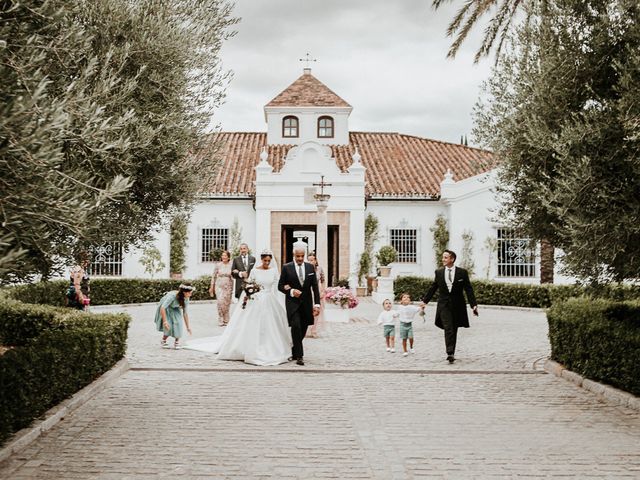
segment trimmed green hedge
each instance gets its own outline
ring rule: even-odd
[[[614,285],[607,285],[596,288],[573,285],[561,285],[517,284],[493,282],[475,279],[472,283],[478,304],[544,308],[548,308],[554,303],[578,296],[587,295],[621,301],[640,299],[640,286]],[[402,292],[408,292],[413,300],[420,300],[424,295],[432,283],[432,278],[413,276],[397,277],[394,284],[394,293],[397,300]]]
[[[552,353],[551,358],[583,376],[597,381],[601,381],[640,396],[640,375],[638,374],[640,366],[640,302],[619,302],[603,299],[593,299],[584,297],[571,299],[554,304],[548,311],[549,333]]]
[[[181,283],[188,282],[195,286],[196,291],[191,299],[196,300],[211,299],[208,292],[211,278],[201,278],[196,280],[161,280],[139,279],[95,279],[90,282],[91,290],[90,295],[91,305],[105,305],[139,303],[158,302],[165,293],[172,290],[176,290]],[[58,281],[40,282],[7,288],[9,296],[17,300],[27,303],[61,306],[65,304],[64,296],[69,282],[63,279]]]
[[[560,285],[516,284],[474,280],[472,284],[479,304],[547,308],[555,302],[587,294],[592,296],[622,301],[640,299],[640,286],[606,285],[597,289],[571,285]],[[197,288],[192,300],[210,300],[208,292],[210,278],[202,277],[196,280],[103,279],[91,280],[91,305],[103,305],[157,302],[168,291],[177,289],[181,282],[189,282]],[[58,306],[65,305],[64,296],[68,283],[65,279],[59,281],[41,282],[13,287],[6,289],[9,296],[22,302]],[[424,295],[431,284],[432,278],[413,276],[397,277],[394,285],[395,295],[398,300],[400,293],[408,292],[414,300],[418,300]]]
[[[124,314],[90,314],[69,309],[38,305],[31,305],[0,297],[0,345],[12,347],[0,356],[0,443],[7,439],[11,434],[29,425],[32,421],[52,407],[90,383],[113,366],[125,355],[129,317]]]

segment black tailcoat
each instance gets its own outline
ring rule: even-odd
[[[290,327],[291,325],[291,318],[298,311],[303,322],[308,326],[314,324],[313,308],[315,304],[320,304],[320,295],[318,285],[318,281],[314,267],[310,263],[304,262],[305,275],[304,282],[301,286],[295,266],[295,262],[291,262],[283,265],[278,286],[278,290],[285,294],[285,304]],[[302,295],[298,298],[291,296],[290,291],[283,288],[287,285],[301,291]]]
[[[471,307],[477,306],[476,299],[469,278],[468,272],[464,269],[456,266],[451,293],[448,289],[445,280],[445,268],[441,268],[436,271],[433,283],[423,298],[423,303],[428,303],[436,292],[438,292],[438,300],[435,321],[435,325],[444,330],[441,314],[444,308],[449,308],[452,314],[455,327],[469,328],[469,320],[464,295],[466,292],[467,299]]]

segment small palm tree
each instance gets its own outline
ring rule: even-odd
[[[499,36],[496,52],[498,57],[511,25],[519,10],[525,10],[527,6],[537,0],[463,0],[463,4],[447,28],[447,36],[455,37],[446,57],[453,58],[468,35],[470,31],[486,13],[495,8],[495,12],[486,29],[482,43],[475,56],[474,63],[478,62],[483,56],[487,56],[495,44]],[[432,5],[436,10],[445,4],[454,0],[433,0]]]

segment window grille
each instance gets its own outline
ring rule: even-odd
[[[103,242],[103,243],[89,247],[89,251],[91,255],[91,262],[88,269],[90,275],[101,276],[122,276],[122,266],[123,250],[120,242]]]
[[[210,255],[212,251],[219,248],[224,250],[228,250],[229,228],[203,228],[201,231],[201,262],[207,262],[211,261]]]
[[[396,262],[401,263],[417,263],[417,229],[399,228],[395,229],[390,229],[390,243],[396,250],[398,254]]]
[[[498,276],[505,277],[536,277],[535,251],[534,245],[531,239],[517,235],[513,229],[503,228],[497,229],[498,251]]]
[[[294,116],[286,116],[283,120],[283,137],[299,137],[299,125],[298,118]]]
[[[334,138],[334,123],[333,118],[327,116],[318,118],[318,138]]]

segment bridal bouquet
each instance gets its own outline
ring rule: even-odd
[[[252,282],[246,282],[243,288],[244,293],[245,291],[245,296],[242,305],[242,309],[245,309],[248,301],[249,300],[251,299],[252,295],[260,291],[261,289],[260,285],[256,283]]]
[[[329,302],[342,308],[347,308],[351,309],[356,307],[358,304],[358,300],[357,298],[350,289],[342,287],[330,287],[325,290],[324,299]]]

